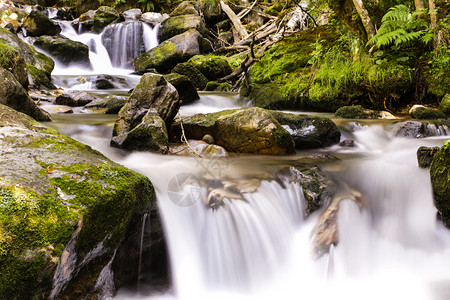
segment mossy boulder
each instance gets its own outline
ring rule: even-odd
[[[164,76],[167,81],[175,87],[179,95],[179,97],[183,104],[187,104],[191,103],[196,100],[200,99],[198,93],[191,80],[187,76],[176,73],[171,73]]]
[[[447,117],[450,117],[450,94],[446,94],[443,98],[440,103],[439,108]]]
[[[222,82],[222,83],[215,81],[212,81],[208,82],[204,90],[207,91],[214,91],[227,92],[232,90],[232,85],[226,82]]]
[[[203,44],[203,38],[199,32],[194,29],[192,29],[173,37],[163,42],[154,48],[153,48],[146,53],[135,58],[134,65],[135,70],[139,72],[144,72],[149,69],[154,68],[161,73],[166,73],[168,72],[179,63],[185,62],[194,56],[203,53],[202,42]]]
[[[45,14],[40,11],[34,10],[26,17],[23,23],[23,27],[26,31],[26,36],[34,36],[51,35],[51,36],[59,34],[61,30],[60,26],[48,18]]]
[[[111,95],[104,98],[99,98],[85,105],[84,111],[95,113],[113,114],[117,114],[120,110],[126,103],[128,101],[128,97]]]
[[[171,17],[182,15],[191,15],[200,16],[200,6],[198,2],[194,1],[182,1],[170,14]]]
[[[296,149],[306,149],[326,147],[334,144],[339,143],[341,134],[340,131],[336,125],[330,118],[306,115],[300,114],[296,115],[282,112],[272,111],[271,114],[291,135],[294,141]]]
[[[198,114],[175,121],[170,132],[179,138],[181,137],[181,122],[187,139],[201,140],[207,133],[212,136],[216,144],[223,147],[229,152],[246,153],[278,155],[289,154],[294,152],[294,142],[291,136],[271,114],[270,112],[260,108],[242,108],[244,109],[226,110],[217,113],[203,114]]]
[[[206,89],[205,88],[208,83],[208,79],[194,66],[186,62],[187,63],[179,63],[172,69],[172,73],[175,73],[187,76],[191,81],[193,83],[194,87],[200,90]]]
[[[169,18],[163,21],[160,26],[158,33],[158,41],[162,42],[171,38],[175,36],[183,33],[191,29],[195,29],[197,31],[203,36],[208,36],[207,30],[205,24],[200,16],[192,15],[178,15]]]
[[[353,105],[351,106],[343,106],[336,110],[335,115],[338,117],[349,119],[376,119],[381,117],[381,113],[378,111],[373,110],[364,108],[360,105]]]
[[[121,18],[118,12],[111,7],[105,6],[100,6],[95,12],[93,18],[93,31],[96,32],[101,32],[105,27]]]
[[[49,57],[37,51],[34,47],[29,45],[20,39],[18,36],[3,28],[0,28],[0,42],[5,45],[12,47],[18,51],[25,61],[27,68],[28,75],[28,79],[30,84],[35,86],[38,88],[42,85],[48,88],[54,89],[55,87],[51,82],[51,73],[54,67],[54,61]]]
[[[0,170],[0,278],[0,299],[47,299],[51,296],[58,299],[93,299],[98,297],[100,292],[95,286],[101,272],[112,260],[110,272],[119,274],[124,265],[116,266],[118,252],[123,252],[123,243],[129,243],[127,236],[138,230],[144,213],[151,214],[152,237],[151,248],[155,251],[164,252],[164,239],[157,209],[154,189],[147,178],[111,161],[95,150],[42,125],[29,117],[0,104],[0,144],[2,155],[2,166]],[[136,279],[139,257],[130,255],[127,265],[134,264],[134,277]],[[114,276],[116,288],[125,283]]]
[[[409,113],[413,118],[418,119],[439,119],[446,118],[446,115],[442,111],[420,105],[414,105],[409,111]]]
[[[441,219],[446,226],[450,228],[450,140],[447,140],[444,146],[442,146],[438,152],[434,156],[430,169],[431,180],[433,191],[434,203],[439,213]]]
[[[439,151],[440,147],[428,147],[422,146],[417,150],[417,154],[418,166],[421,168],[428,168],[430,167],[435,154]]]
[[[69,39],[63,37],[55,36],[42,36],[37,38],[34,44],[36,46],[50,54],[61,62],[66,65],[78,64],[86,67],[90,67],[89,52],[89,47],[81,42],[73,41]]]
[[[219,56],[214,56],[210,55],[206,56],[202,55],[196,55],[189,59],[188,62],[197,68],[209,81],[213,81],[231,74],[232,69],[227,59]]]
[[[217,23],[225,18],[225,14],[222,10],[219,0],[199,0],[200,8],[206,23],[209,27]]]
[[[180,106],[180,102],[177,90],[160,74],[147,73],[142,76],[140,81],[131,94],[128,101],[119,112],[113,131],[112,146],[121,147],[128,149],[136,149],[160,152],[164,152],[164,148],[168,145],[167,131],[165,126],[171,123],[177,113]],[[156,113],[161,119],[161,120],[155,116]]]
[[[0,64],[3,68],[12,73],[17,80],[22,86],[23,88],[27,90],[29,85],[27,68],[26,63],[19,51],[12,47],[5,44],[0,41]]]
[[[20,83],[16,79],[13,74],[1,67],[0,68],[0,104],[8,106],[16,110],[26,114],[39,121],[49,121],[50,117],[36,105],[34,101],[29,97],[26,91]]]

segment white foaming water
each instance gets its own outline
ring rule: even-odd
[[[168,243],[174,292],[162,295],[144,296],[119,291],[115,299],[236,299],[240,300],[267,299],[315,299],[319,300],[338,299],[374,299],[448,300],[450,296],[450,232],[436,221],[428,171],[417,168],[416,151],[421,146],[442,145],[444,138],[418,139],[394,138],[380,126],[374,125],[354,133],[358,147],[351,159],[334,162],[330,172],[342,183],[362,193],[361,208],[352,201],[342,200],[337,218],[338,224],[339,244],[327,255],[318,260],[312,258],[311,232],[319,217],[316,213],[303,220],[301,210],[303,198],[300,187],[289,183],[285,189],[276,182],[263,181],[257,192],[243,195],[245,199],[225,200],[225,206],[214,210],[206,207],[200,199],[193,206],[183,207],[175,205],[168,193],[169,182],[180,173],[203,173],[205,161],[193,158],[184,158],[134,152],[125,158],[113,157],[116,161],[149,177],[156,189]],[[93,140],[84,140],[80,134],[81,141],[92,144]]]
[[[243,107],[240,99],[238,93],[223,92],[199,92],[200,99],[191,104],[181,106],[179,112],[183,116],[187,115],[191,115],[199,113],[211,113],[216,112],[227,109],[233,109]],[[248,106],[251,105],[247,102]]]

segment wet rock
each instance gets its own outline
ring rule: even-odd
[[[138,225],[144,214],[152,215],[152,230],[151,245],[152,251],[166,251],[156,203],[155,192],[148,178],[120,166],[89,147],[62,135],[7,107],[0,104],[0,145],[2,158],[0,194],[2,201],[0,212],[2,238],[9,242],[1,245],[8,255],[0,255],[3,281],[16,284],[0,284],[0,294],[3,299],[82,299],[89,295],[96,299],[100,296],[94,288],[102,270],[110,263],[115,266],[119,257],[113,256],[121,252],[123,242],[127,242],[125,237],[140,229]],[[129,270],[133,277],[120,281],[114,276],[115,289],[138,275],[138,263]],[[122,261],[122,265],[112,269],[130,266]],[[129,255],[133,262],[138,260],[136,256]],[[149,260],[160,259],[155,255]]]
[[[190,58],[203,52],[203,39],[199,32],[194,29],[192,29],[166,40],[146,53],[135,58],[134,65],[136,71],[145,71],[151,68],[155,68],[159,73],[167,73],[177,64],[181,62],[185,62]]]
[[[214,139],[217,145],[224,147],[228,151],[242,153],[269,154],[273,155],[288,154],[294,152],[294,143],[291,136],[271,114],[269,111],[259,108],[242,108],[244,109],[227,110],[215,113],[205,114],[198,114],[178,120],[173,124],[171,132],[180,138],[181,134],[181,122],[182,122],[186,137],[189,139],[201,140],[205,134],[211,135]]]
[[[356,145],[354,140],[350,139],[346,139],[339,143],[340,146],[345,147],[355,147]]]
[[[89,103],[96,99],[95,97],[85,92],[75,91],[68,91],[56,97],[55,102],[56,104],[61,105],[72,106],[70,107],[84,106]]]
[[[433,136],[439,136],[446,135],[450,134],[450,123],[447,119],[447,121],[432,122],[422,121],[412,121],[400,122],[392,126],[393,131],[395,136],[398,136],[410,138],[423,138]]]
[[[296,149],[308,149],[313,148],[326,147],[339,142],[341,134],[340,131],[334,122],[330,118],[298,114],[297,115],[275,111],[271,111],[272,116],[290,133],[295,143]]]
[[[51,58],[35,50],[35,48],[29,45],[23,41],[16,35],[3,28],[0,28],[0,39],[2,44],[12,47],[18,51],[25,61],[27,68],[28,75],[28,79],[29,83],[39,89],[41,85],[54,90],[55,86],[51,82],[51,73],[54,67],[54,63]]]
[[[172,73],[176,73],[187,76],[191,81],[193,83],[194,87],[200,90],[206,89],[205,88],[208,83],[208,79],[196,68],[192,65],[187,63],[179,63],[172,69]]]
[[[439,119],[446,118],[446,115],[441,111],[431,108],[420,105],[414,105],[409,111],[409,113],[413,118],[418,119]]]
[[[84,110],[88,112],[97,113],[113,114],[117,114],[120,110],[126,103],[128,101],[128,97],[112,96],[108,96],[104,99],[100,98],[96,99],[89,103],[90,104],[85,105]]]
[[[442,146],[438,152],[434,156],[430,169],[431,180],[433,192],[434,200],[434,204],[438,211],[439,216],[443,223],[450,229],[450,186],[449,182],[450,178],[450,140],[447,140],[444,146]]]
[[[38,121],[49,121],[51,120],[47,113],[41,110],[35,103],[28,95],[26,91],[13,75],[13,74],[1,67],[0,68],[0,104],[8,106],[18,111],[28,115]]]
[[[39,106],[47,112],[52,115],[55,114],[68,114],[73,113],[73,108],[65,105],[55,105],[47,104],[43,104]]]
[[[105,27],[114,22],[121,18],[120,17],[119,13],[112,8],[107,6],[100,6],[95,12],[93,18],[93,31],[98,33],[102,31]]]
[[[440,148],[438,147],[421,147],[417,150],[417,154],[418,166],[421,168],[429,168],[432,162],[434,156]]]
[[[200,98],[196,89],[189,78],[187,76],[175,73],[171,73],[164,76],[168,82],[174,86],[178,90],[179,97],[183,104],[187,104],[191,103]]]
[[[169,18],[169,15],[165,14],[161,15],[163,14],[152,12],[145,12],[147,13],[143,13],[142,16],[141,20],[148,23],[152,23],[155,24],[160,23]]]
[[[231,74],[232,70],[231,66],[225,58],[217,56],[210,56],[196,55],[189,59],[187,63],[191,64],[199,70],[209,81],[213,81]]]
[[[51,20],[43,13],[35,10],[30,13],[25,19],[23,23],[23,27],[26,31],[26,36],[37,36],[48,35],[53,36],[59,34],[61,30],[60,26]]]
[[[312,232],[312,240],[314,256],[317,258],[319,258],[330,251],[329,250],[332,245],[336,246],[339,242],[338,237],[338,223],[337,216],[341,202],[344,201],[354,201],[361,208],[361,200],[362,196],[360,192],[353,190],[344,195],[339,194],[335,196],[330,204],[322,215],[314,228]]]
[[[189,30],[193,29],[200,33],[201,36],[206,36],[208,35],[206,27],[201,17],[194,15],[177,15],[179,16],[174,16],[167,19],[162,22],[159,29],[158,34],[158,40],[161,42],[165,41],[175,36],[183,33]]]
[[[301,185],[305,199],[304,212],[305,216],[309,216],[310,214],[323,207],[328,205],[331,201],[332,196],[334,193],[335,186],[334,184],[324,171],[321,170],[319,166],[311,164],[298,164],[300,165],[290,166],[285,168],[277,172],[277,177],[286,178],[290,182],[295,182]]]
[[[84,44],[80,42],[73,41],[63,37],[55,36],[49,36],[45,35],[40,37],[36,39],[34,45],[47,52],[64,64],[69,65],[78,64],[86,67],[90,67],[89,52],[89,48]]]
[[[446,94],[441,101],[439,107],[440,111],[442,111],[448,117],[450,117],[450,94]]]
[[[168,153],[168,135],[166,126],[163,120],[157,113],[153,113],[149,111],[144,116],[139,124],[127,131],[122,131],[111,140],[111,146],[122,148],[129,150],[150,151],[160,153]]]
[[[118,117],[114,125],[113,134],[111,145],[119,147],[130,147],[135,150],[137,146],[128,143],[127,135],[133,131],[131,138],[140,137],[145,140],[138,143],[139,149],[143,150],[144,145],[148,145],[151,147],[145,150],[162,152],[164,147],[168,144],[167,131],[159,119],[155,117],[155,112],[162,119],[164,124],[170,124],[177,113],[180,105],[177,90],[160,75],[151,73],[146,73],[141,78],[140,82],[134,89],[127,102],[119,112]],[[162,145],[160,148],[154,145]]]
[[[112,89],[116,88],[114,84],[109,80],[105,78],[97,78],[95,82],[95,87],[98,89]]]
[[[187,155],[197,157],[199,156],[204,158],[208,158],[227,157],[229,156],[227,151],[223,147],[216,145],[211,144],[203,141],[193,140],[188,140],[189,146],[185,144],[182,144],[170,147],[170,154],[181,155]]]
[[[331,154],[321,153],[313,153],[315,154],[311,154],[303,158],[306,160],[310,162],[325,162],[339,160],[339,158]]]

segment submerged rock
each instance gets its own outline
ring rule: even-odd
[[[160,259],[159,254],[165,253],[164,238],[156,204],[155,192],[150,182],[146,177],[129,170],[111,161],[95,150],[42,125],[28,117],[0,104],[0,147],[2,155],[0,174],[0,221],[1,242],[0,263],[2,267],[0,287],[0,298],[5,299],[67,299],[98,298],[100,291],[95,288],[102,271],[110,263],[115,289],[137,277],[139,256],[132,251],[140,248],[125,238],[142,228],[141,221],[145,213],[151,215],[152,236],[149,241],[152,255],[144,257],[148,262]],[[120,254],[128,248],[128,260],[120,260]],[[119,277],[124,269],[129,270],[128,275]]]
[[[446,142],[435,155],[431,164],[430,171],[432,187],[433,189],[434,203],[438,211],[440,218],[445,225],[450,228],[450,163],[450,140],[447,140]]]
[[[214,139],[217,145],[224,147],[227,151],[241,153],[268,154],[289,154],[294,152],[294,142],[291,136],[271,114],[270,112],[260,108],[242,108],[244,109],[227,110],[215,113],[205,114],[198,114],[178,120],[172,126],[172,133],[179,137],[181,136],[181,126],[183,126],[186,138],[199,140],[203,138],[206,134],[210,134]]]
[[[10,72],[0,67],[0,104],[8,106],[18,111],[26,114],[39,121],[49,121],[51,120],[47,113],[41,110],[35,103],[28,95],[26,91],[23,87]]]
[[[80,42],[73,41],[63,37],[43,36],[37,38],[34,44],[36,46],[47,52],[64,64],[66,65],[79,64],[86,67],[90,67],[89,52],[89,48],[84,44]]]

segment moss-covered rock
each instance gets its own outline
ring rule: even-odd
[[[191,80],[187,76],[176,73],[171,73],[164,76],[167,81],[175,87],[179,95],[179,97],[183,104],[187,104],[191,103],[196,100],[200,99],[198,93]]]
[[[175,73],[187,76],[191,81],[193,83],[194,87],[200,90],[206,89],[205,88],[208,82],[208,80],[197,68],[192,65],[188,63],[179,63],[172,69],[172,73]]]
[[[178,15],[169,18],[163,21],[160,26],[158,33],[158,41],[162,42],[175,36],[185,32],[191,29],[194,29],[200,33],[201,35],[206,37],[208,33],[205,24],[200,16],[192,15]]]
[[[430,172],[434,199],[434,203],[439,213],[441,219],[446,226],[450,228],[450,140],[447,140],[444,146],[436,153],[434,157],[430,168]]]
[[[450,94],[446,94],[441,101],[439,107],[440,111],[441,111],[448,117],[450,117]]]
[[[89,52],[89,47],[83,43],[70,40],[66,38],[57,36],[42,36],[37,38],[34,44],[36,46],[50,54],[61,62],[66,65],[77,64],[81,65],[85,67],[90,67]]]
[[[51,36],[59,34],[61,30],[60,26],[48,18],[45,14],[40,11],[34,10],[26,17],[23,23],[23,26],[26,31],[26,35],[30,36],[34,36],[51,35]]]
[[[220,1],[218,0],[199,0],[200,8],[206,23],[209,27],[210,27],[215,24],[224,19],[224,14],[221,8]]]
[[[200,16],[200,6],[198,2],[194,1],[182,1],[170,14],[171,17],[182,15],[193,15]]]
[[[363,108],[361,105],[354,105],[352,106],[346,106],[340,107],[337,111],[336,109],[335,115],[342,118],[351,119],[376,119],[381,117],[380,111],[376,111],[368,109]]]
[[[0,42],[17,50],[23,58],[27,64],[27,68],[29,83],[39,88],[41,84],[46,87],[54,89],[55,87],[51,82],[51,73],[54,67],[54,63],[51,58],[37,51],[36,51],[34,47],[29,45],[23,41],[16,35],[3,28],[0,28]]]
[[[0,105],[0,144],[2,155],[0,174],[0,289],[0,299],[47,299],[51,293],[58,299],[80,299],[90,294],[96,295],[94,287],[100,273],[110,260],[115,260],[114,254],[124,240],[126,234],[145,213],[150,213],[157,217],[154,189],[148,179],[113,162],[91,148],[64,136],[5,106]],[[155,243],[150,247],[164,248],[161,227],[158,220],[152,228],[160,239],[159,244]]]
[[[232,85],[226,82],[222,82],[222,83],[215,81],[212,81],[208,82],[204,90],[207,91],[216,91],[227,92],[232,90]]]
[[[0,64],[3,68],[12,73],[17,80],[22,86],[24,89],[28,89],[29,84],[26,63],[24,59],[21,55],[19,51],[12,47],[5,44],[0,41]]]
[[[189,59],[188,62],[198,69],[208,80],[213,81],[231,74],[232,69],[227,59],[223,57],[217,56],[207,55],[209,56],[201,55],[196,55]]]
[[[203,53],[202,42],[203,39],[199,32],[194,29],[192,29],[168,39],[146,53],[135,58],[134,65],[135,70],[139,72],[144,72],[149,69],[154,68],[161,73],[166,73],[168,72],[179,63],[185,62],[195,55]]]
[[[417,150],[417,154],[418,166],[421,168],[428,168],[430,167],[435,154],[439,151],[440,147],[428,147],[422,146]]]
[[[10,72],[0,67],[0,104],[8,106],[16,110],[26,114],[39,121],[49,121],[50,117],[36,105],[32,99],[28,95],[26,91],[22,86]]]
[[[294,150],[294,143],[292,137],[270,113],[271,112],[260,108],[242,108],[244,109],[227,110],[215,113],[205,114],[198,114],[184,118],[180,121],[176,121],[172,126],[171,133],[180,138],[181,134],[181,122],[182,122],[185,134],[188,139],[200,140],[207,134],[211,135],[214,139],[216,144],[225,148],[227,151],[241,153],[249,153],[279,155],[292,153]]]
[[[446,118],[446,116],[442,111],[420,105],[415,105],[410,109],[409,113],[413,118],[418,119],[439,119]]]
[[[105,6],[100,6],[95,12],[93,18],[93,31],[96,32],[101,32],[105,27],[119,19],[120,17],[119,13],[111,7]]]

